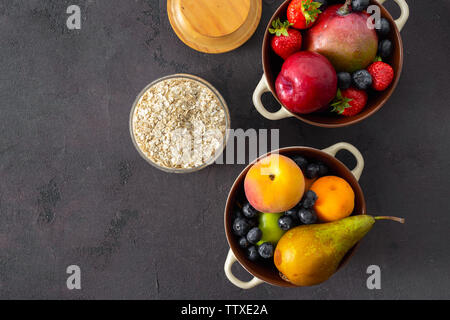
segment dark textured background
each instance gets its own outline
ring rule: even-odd
[[[412,15],[402,33],[405,49],[404,71],[394,95],[381,111],[359,124],[343,129],[320,129],[292,119],[268,122],[252,106],[251,95],[261,76],[260,49],[264,27],[280,1],[264,0],[262,20],[256,33],[244,46],[230,53],[213,55],[199,53],[185,46],[172,32],[167,18],[165,1],[97,0],[81,1],[1,0],[0,11],[0,298],[120,299],[124,298],[153,299],[265,298],[270,299],[352,299],[449,298],[450,236],[449,188],[450,90],[449,84],[450,2],[409,0]],[[304,145],[322,148],[340,141],[350,142],[360,149],[366,159],[366,167],[360,182],[365,193],[369,213],[403,216],[408,220],[404,226],[388,222],[379,223],[364,240],[357,253],[346,267],[324,284],[310,288],[284,289],[263,285],[247,292],[234,287],[224,276],[223,265],[228,249],[223,228],[223,209],[229,188],[243,166],[214,166],[190,175],[170,175],[154,169],[141,159],[131,143],[128,131],[128,118],[131,105],[137,93],[153,79],[176,72],[192,73],[205,78],[218,88],[228,102],[234,128],[281,128],[281,146]],[[67,31],[65,10],[69,4],[80,4],[83,22],[81,31]],[[82,291],[67,291],[65,268],[75,263],[82,268]],[[377,263],[382,269],[382,290],[366,290],[366,267]],[[391,0],[387,5],[395,17],[400,12]],[[250,278],[237,266],[235,270],[242,278]]]

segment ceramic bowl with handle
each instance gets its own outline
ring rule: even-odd
[[[238,244],[238,237],[234,234],[232,229],[233,217],[236,201],[241,201],[245,200],[244,189],[244,180],[247,173],[251,166],[258,160],[267,156],[267,154],[262,156],[245,168],[237,178],[231,188],[227,201],[224,214],[224,220],[226,236],[230,247],[225,263],[224,270],[229,281],[238,287],[244,289],[249,289],[265,282],[276,286],[287,287],[296,287],[292,283],[285,281],[281,276],[273,263],[252,262],[247,258],[246,253]],[[355,193],[355,207],[352,214],[366,214],[366,206],[364,196],[358,181],[362,173],[364,166],[364,160],[359,150],[349,143],[341,142],[322,150],[306,147],[299,146],[283,148],[273,152],[288,156],[301,155],[311,160],[323,162],[329,169],[331,174],[338,176],[346,180],[350,185]],[[335,156],[339,150],[347,150],[356,158],[356,167],[352,170],[348,169],[342,162],[338,160]],[[232,265],[238,261],[241,266],[249,272],[254,278],[249,281],[242,281],[235,276],[232,271]],[[346,255],[341,262],[339,268],[343,266],[354,252],[357,246],[356,244]]]
[[[362,112],[352,117],[340,117],[335,115],[322,113],[302,114],[294,114],[284,107],[277,96],[275,88],[275,81],[281,69],[283,60],[276,55],[272,50],[270,44],[271,35],[269,31],[272,21],[278,18],[285,20],[287,8],[291,0],[286,0],[276,11],[269,22],[265,32],[262,48],[262,62],[264,73],[253,94],[253,103],[258,112],[267,119],[272,120],[279,120],[285,118],[294,117],[302,121],[316,126],[333,128],[347,126],[361,121],[367,118],[379,110],[386,102],[395,90],[401,74],[403,63],[403,46],[400,32],[404,26],[409,16],[409,8],[405,0],[394,0],[400,8],[401,14],[397,20],[394,20],[388,11],[382,5],[386,0],[370,0],[371,5],[377,5],[380,7],[381,15],[389,21],[391,27],[391,31],[386,38],[391,40],[393,44],[393,51],[390,57],[384,60],[394,68],[394,79],[389,88],[384,91],[369,94],[369,100],[366,106]],[[271,92],[280,105],[280,109],[275,112],[268,111],[263,104],[260,97],[267,92]]]

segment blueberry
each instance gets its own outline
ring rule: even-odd
[[[249,225],[249,228],[257,227],[259,224],[259,222],[257,218],[254,218],[250,219],[246,219]]]
[[[315,200],[311,199],[305,198],[302,203],[302,208],[309,209],[313,207],[315,203]]]
[[[302,223],[307,224],[314,224],[317,220],[317,216],[315,212],[312,210],[303,208],[299,210],[299,218]]]
[[[287,216],[283,216],[279,218],[278,223],[279,226],[282,230],[287,231],[291,229],[294,225],[293,220],[291,217]]]
[[[311,200],[316,201],[318,198],[317,194],[312,190],[308,190],[305,195],[305,198],[308,199],[313,199]]]
[[[380,42],[378,48],[378,53],[382,58],[386,58],[390,56],[392,52],[393,48],[392,42],[390,40],[386,39],[381,41]]]
[[[314,163],[308,165],[305,172],[305,176],[309,179],[314,179],[318,177],[319,171],[320,169],[318,165]]]
[[[300,222],[298,218],[298,214],[299,207],[294,207],[294,208],[289,210],[284,213],[284,216],[290,217],[292,219],[294,226],[299,225]]]
[[[261,240],[262,236],[262,232],[259,228],[255,227],[251,229],[250,229],[247,235],[247,239],[249,243],[254,244]]]
[[[324,164],[320,162],[319,164],[318,162],[319,168],[319,175],[320,177],[325,176],[327,175],[329,171],[328,167]]]
[[[321,3],[321,7],[320,5],[319,10],[321,10],[323,12],[326,8],[327,4],[327,0],[315,0],[313,1]]]
[[[269,242],[266,242],[259,246],[258,251],[260,256],[265,259],[268,259],[272,257],[274,253],[274,249],[273,244]]]
[[[300,168],[303,172],[305,171],[308,165],[308,161],[303,157],[301,156],[297,156],[293,158],[293,160]]]
[[[367,70],[362,69],[357,71],[353,73],[352,78],[353,82],[356,87],[357,88],[361,90],[365,90],[369,88],[372,84],[372,78],[370,74]]]
[[[377,28],[377,31],[380,36],[385,36],[389,34],[390,30],[390,25],[388,20],[384,18],[381,18],[379,28]]]
[[[312,208],[318,198],[315,192],[311,190],[308,190],[304,197],[302,205],[303,208],[308,209]]]
[[[351,79],[351,74],[347,72],[339,72],[338,74],[337,72],[338,86],[339,88],[343,90],[347,89],[350,87],[352,78]]]
[[[249,246],[249,243],[247,239],[245,238],[247,237],[241,237],[239,240],[239,245],[240,247],[245,249],[246,248]]]
[[[353,11],[357,11],[359,12],[364,10],[368,7],[369,3],[369,0],[352,0],[351,4],[352,10]]]
[[[249,229],[249,225],[247,221],[246,220],[241,218],[238,218],[234,220],[233,227],[234,233],[238,236],[245,236],[247,233]]]
[[[244,218],[242,211],[240,209],[236,209],[234,212],[233,218],[234,216],[235,220],[237,218]]]
[[[249,260],[254,261],[258,260],[259,256],[258,249],[254,246],[250,246],[247,251],[247,255]]]
[[[247,203],[243,206],[242,211],[245,217],[250,219],[256,217],[258,213],[258,211],[252,207],[249,203]]]

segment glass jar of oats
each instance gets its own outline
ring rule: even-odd
[[[185,74],[174,74],[156,80],[143,89],[134,102],[130,115],[130,132],[133,143],[141,156],[152,165],[161,170],[173,173],[185,173],[197,171],[215,162],[221,155],[227,142],[230,125],[230,117],[228,108],[225,101],[218,91],[208,82],[196,76]]]

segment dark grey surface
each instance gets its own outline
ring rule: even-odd
[[[172,32],[167,18],[165,1],[90,0],[82,1],[0,0],[0,298],[124,299],[208,299],[212,298],[235,299],[386,299],[449,298],[450,236],[449,188],[450,91],[449,84],[450,4],[448,0],[428,1],[408,0],[412,14],[402,33],[405,50],[405,65],[399,85],[391,99],[381,111],[359,124],[343,129],[321,129],[293,120],[269,121],[258,115],[251,103],[251,95],[261,76],[260,48],[265,25],[280,1],[264,1],[262,20],[256,33],[244,46],[230,53],[213,55],[199,53],[185,46]],[[379,223],[363,241],[357,253],[346,267],[324,284],[311,288],[283,289],[266,285],[247,291],[236,288],[224,277],[223,265],[228,249],[223,228],[223,209],[229,188],[243,166],[214,166],[190,175],[171,175],[156,170],[139,157],[129,138],[128,118],[131,105],[137,93],[153,79],[176,72],[192,73],[205,78],[218,88],[230,105],[233,128],[281,128],[281,146],[304,145],[322,148],[340,141],[350,142],[361,150],[366,160],[366,168],[360,181],[371,213],[406,217],[407,222],[404,226],[389,222]],[[76,3],[82,8],[83,25],[81,31],[69,31],[65,26],[67,5]],[[78,264],[82,270],[82,291],[69,291],[66,287],[66,266]],[[366,267],[377,263],[382,269],[382,290],[366,290]],[[399,11],[394,3],[387,3],[395,16]],[[237,274],[248,279],[245,272],[236,267]]]

